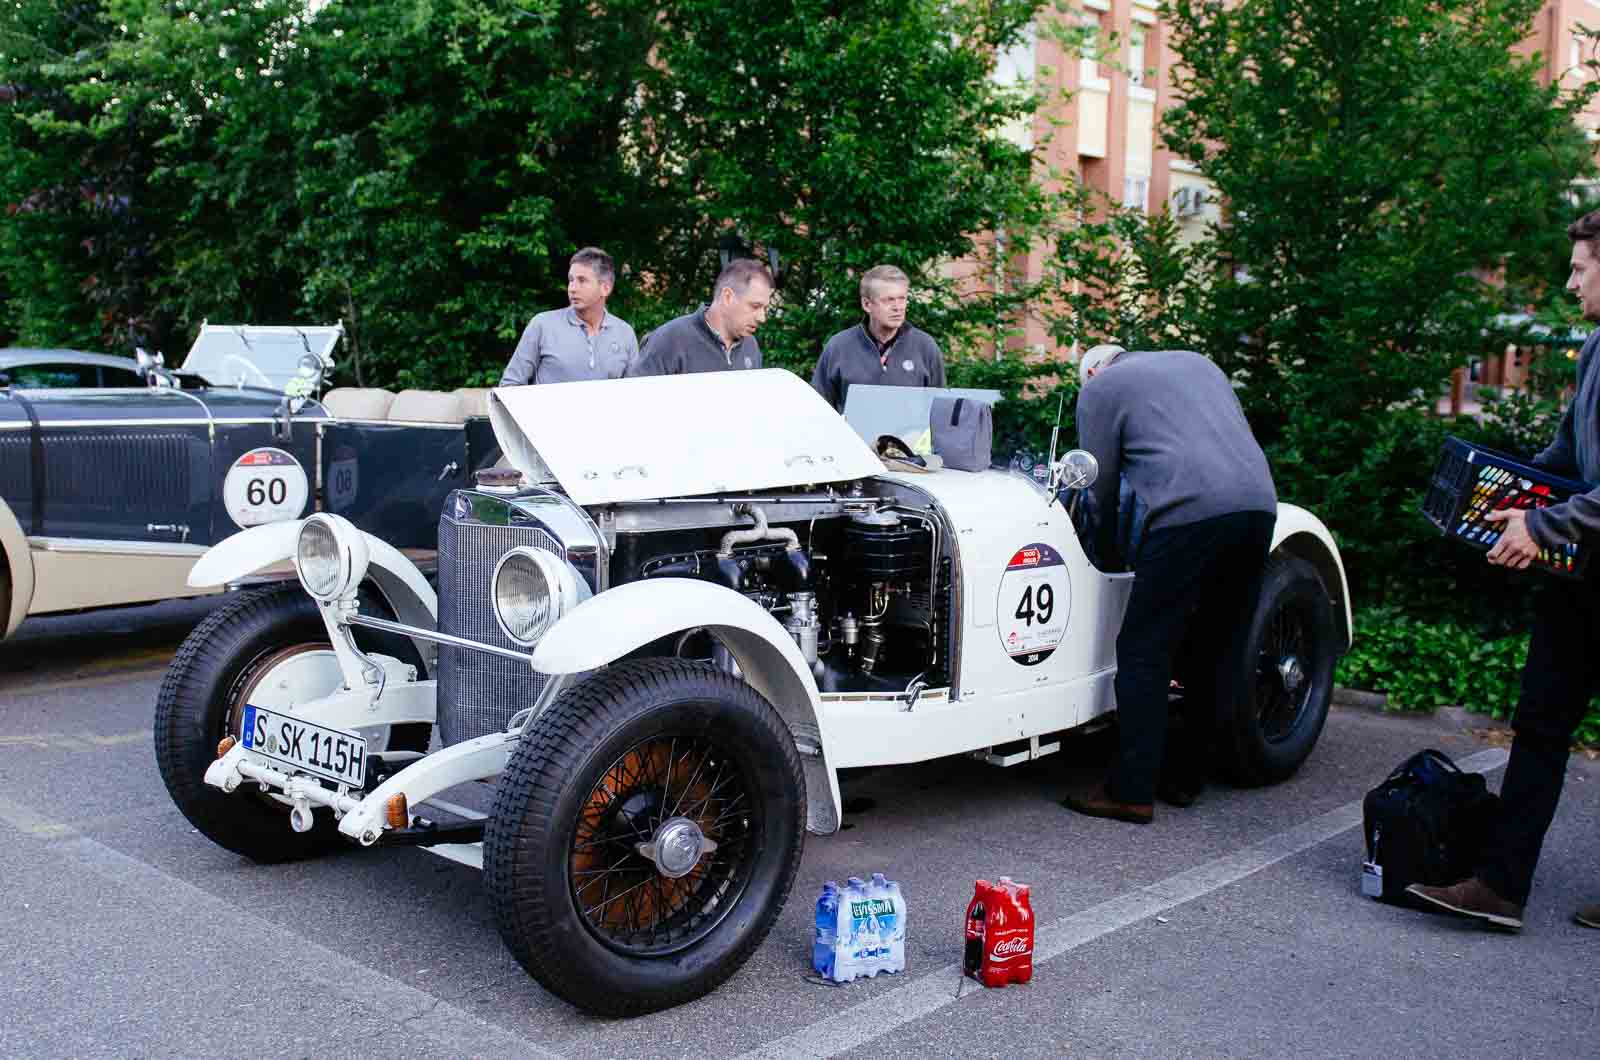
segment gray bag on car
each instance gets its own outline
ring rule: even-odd
[[[933,399],[930,411],[932,450],[941,457],[946,467],[969,471],[989,469],[991,463],[993,426],[991,405],[974,399],[940,396]]]

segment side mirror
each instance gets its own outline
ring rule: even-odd
[[[1089,487],[1097,480],[1099,472],[1098,461],[1090,452],[1080,449],[1074,449],[1067,452],[1051,469],[1052,491],[1063,489],[1081,489]]]
[[[300,357],[297,364],[297,374],[310,380],[310,396],[319,395],[325,380],[326,367],[321,357],[314,353],[308,352]]]
[[[159,352],[152,355],[142,347],[135,347],[135,356],[138,374],[150,387],[173,386],[173,381],[164,368],[164,356]]]

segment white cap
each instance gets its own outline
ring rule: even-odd
[[[1098,369],[1117,355],[1126,352],[1123,346],[1113,344],[1101,344],[1090,348],[1079,358],[1080,382],[1087,382],[1091,371]]]

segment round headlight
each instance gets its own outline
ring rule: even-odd
[[[297,539],[296,566],[301,583],[313,597],[324,601],[342,598],[354,591],[366,574],[369,558],[365,539],[351,524],[336,516],[320,514],[310,517],[303,523]]]
[[[523,646],[531,646],[578,600],[577,575],[562,559],[550,552],[529,547],[519,547],[508,552],[497,565],[492,580],[495,615],[500,628],[510,639]]]

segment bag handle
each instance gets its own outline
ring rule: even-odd
[[[952,411],[950,426],[954,427],[958,426],[960,419],[961,411],[964,404],[965,398],[957,398],[953,406]]]
[[[1415,753],[1394,769],[1388,779],[1397,779],[1413,772],[1426,763],[1431,762],[1447,772],[1457,775],[1466,775],[1444,752],[1430,748]]]

